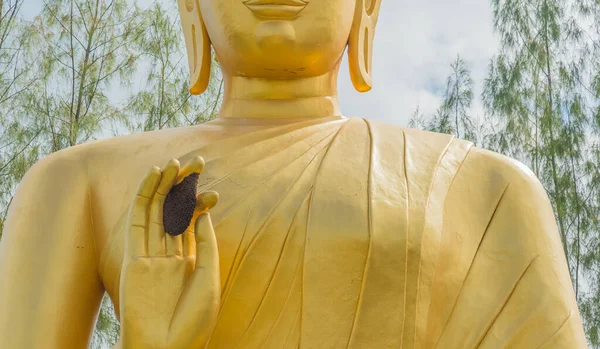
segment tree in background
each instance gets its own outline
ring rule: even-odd
[[[222,83],[219,72],[215,64],[211,76],[212,80],[207,90],[200,99],[189,94],[189,72],[186,53],[183,44],[179,14],[176,8],[165,9],[160,3],[154,3],[151,8],[144,12],[144,34],[138,37],[136,43],[138,51],[142,52],[145,82],[138,92],[129,97],[131,107],[129,108],[128,127],[131,131],[145,131],[196,124],[213,119],[218,111],[222,93]]]
[[[596,348],[600,348],[600,235],[598,227],[600,226],[600,148],[599,140],[600,132],[600,4],[595,0],[576,0],[576,5],[581,17],[589,24],[581,33],[584,38],[581,50],[585,60],[581,75],[587,78],[584,90],[587,94],[586,102],[586,113],[592,116],[591,127],[586,128],[586,134],[592,141],[588,148],[582,165],[584,172],[580,173],[587,179],[588,184],[584,189],[584,199],[585,205],[580,205],[584,213],[582,234],[578,238],[578,249],[577,253],[579,265],[575,266],[583,271],[583,290],[585,294],[579,299],[580,311],[585,321],[586,331],[592,345]]]
[[[452,116],[457,137],[475,141],[475,127],[471,118],[468,113],[473,101],[473,81],[470,75],[470,72],[464,60],[459,56],[451,63],[452,73],[447,79],[446,93],[445,95],[444,106]]]
[[[30,146],[39,133],[35,128],[23,127],[13,112],[17,105],[16,98],[30,88],[36,81],[36,77],[26,64],[21,64],[26,58],[26,54],[32,43],[31,37],[18,16],[23,4],[23,0],[0,0],[0,153],[0,238],[2,234],[2,226],[7,213],[7,209],[16,185],[36,156],[36,150]]]
[[[478,126],[468,113],[473,101],[473,81],[466,63],[459,55],[456,59],[451,64],[451,74],[447,77],[445,90],[441,104],[436,113],[428,117],[421,114],[418,107],[409,124],[410,127],[419,128],[434,132],[453,134],[460,138],[477,142],[477,133],[476,131]]]
[[[112,102],[108,95],[115,84],[128,85],[140,54],[132,49],[135,40],[142,34],[144,29],[139,10],[136,5],[124,0],[53,0],[45,3],[42,14],[36,18],[35,26],[40,37],[40,46],[37,48],[43,57],[39,63],[43,73],[41,81],[28,93],[24,94],[23,111],[29,119],[35,120],[44,131],[40,141],[49,146],[45,151],[52,152],[88,141],[99,136],[103,130],[124,118],[123,110]]]
[[[31,165],[50,153],[92,140],[129,133],[133,131],[145,131],[204,122],[214,117],[221,99],[222,87],[216,65],[210,87],[201,97],[190,97],[187,66],[178,16],[175,3],[169,11],[157,4],[148,9],[141,9],[131,0],[50,0],[44,3],[41,13],[30,23],[17,15],[23,0],[0,0],[0,98],[0,210],[0,233],[7,208],[19,182]],[[119,335],[119,327],[109,298],[104,296],[91,347],[101,348],[112,347]],[[145,83],[138,87],[134,82],[141,77]]]
[[[24,124],[23,129],[35,129],[38,135],[32,145],[38,150],[30,163],[25,164],[25,169],[38,159],[50,153],[98,138],[102,138],[106,129],[123,120],[125,115],[123,107],[112,102],[108,95],[116,84],[126,86],[133,73],[140,54],[131,48],[143,31],[143,23],[140,19],[140,11],[136,5],[124,0],[51,0],[44,3],[42,12],[31,25],[37,37],[35,50],[29,54],[37,56],[36,64],[30,67],[37,67],[39,79],[32,87],[19,96],[18,109]],[[118,324],[114,317],[111,303],[105,295],[91,346],[99,348],[114,343],[118,335]]]
[[[598,11],[600,3],[596,2],[591,9],[584,2],[558,0],[502,1],[493,0],[494,26],[501,39],[501,51],[491,62],[489,75],[484,88],[484,102],[490,114],[499,118],[502,143],[496,144],[496,149],[518,158],[530,166],[545,186],[553,204],[578,302],[582,309],[582,316],[591,345],[600,346],[598,317],[586,309],[594,308],[597,316],[598,283],[600,226],[598,221],[599,193],[594,177],[600,163],[594,157],[593,149],[597,147],[597,129],[594,124],[599,94],[594,91],[591,73],[598,61],[590,48],[597,45],[598,34],[590,23],[590,14]]]
[[[600,3],[594,0],[491,0],[494,27],[500,38],[501,47],[497,55],[491,60],[482,98],[487,112],[483,119],[473,122],[465,118],[467,127],[459,130],[457,118],[453,118],[449,106],[463,96],[460,107],[469,108],[471,100],[467,96],[468,78],[456,78],[468,74],[468,69],[454,61],[442,104],[437,114],[425,119],[417,113],[411,126],[424,126],[429,130],[453,134],[475,141],[481,146],[518,159],[530,167],[548,191],[555,213],[575,291],[590,344],[600,348],[600,156],[598,140],[600,125]],[[465,87],[463,94],[457,93],[462,89],[454,87],[462,82]],[[455,111],[454,115],[467,115]]]

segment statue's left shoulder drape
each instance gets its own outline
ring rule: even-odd
[[[438,343],[438,347],[450,348],[473,344],[483,348],[587,348],[586,341],[563,249],[552,206],[546,192],[537,178],[526,166],[512,159],[489,151],[473,148],[465,159],[446,200],[445,221],[448,225],[446,232],[455,227],[454,244],[463,246],[463,258],[468,257],[468,268],[453,309]],[[476,221],[481,220],[483,229],[468,229]],[[464,248],[466,239],[471,239],[472,248]],[[455,272],[460,269],[460,264],[454,264]],[[486,210],[487,214],[480,214],[482,209]],[[451,287],[445,292],[452,293]]]

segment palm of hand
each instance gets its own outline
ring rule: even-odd
[[[199,195],[194,218],[197,217],[193,229],[189,228],[182,235],[172,236],[164,232],[162,216],[165,198],[172,186],[191,173],[201,171],[205,163],[200,157],[193,159],[180,173],[178,160],[171,160],[162,171],[155,167],[150,170],[142,181],[128,213],[125,236],[126,240],[125,253],[120,283],[121,347],[141,349],[148,348],[172,349],[204,347],[216,320],[220,298],[218,255],[214,233],[207,210],[216,203],[218,196],[214,193],[208,192]]]

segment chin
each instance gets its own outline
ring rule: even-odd
[[[237,66],[243,66],[246,68],[237,70],[236,75],[253,78],[274,78],[279,79],[302,78],[307,78],[320,76],[329,72],[334,68],[336,63],[323,62],[320,64],[307,64],[308,59],[288,60],[284,62],[270,59],[270,56],[266,55],[256,60],[247,61]],[[258,66],[256,62],[262,62]]]
[[[344,46],[335,51],[324,51],[316,47],[312,49],[299,45],[303,48],[299,50],[297,41],[291,46],[283,40],[279,40],[273,39],[273,40],[256,45],[253,50],[249,50],[242,54],[239,53],[228,57],[233,58],[226,62],[219,59],[222,64],[222,68],[229,67],[238,67],[234,75],[257,78],[304,78],[321,76],[335,70],[344,52]]]

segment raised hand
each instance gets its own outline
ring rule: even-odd
[[[120,301],[121,335],[119,347],[126,349],[169,349],[204,348],[215,323],[220,303],[220,285],[217,243],[208,210],[217,203],[218,196],[214,191],[198,194],[196,209],[191,225],[182,235],[174,236],[165,233],[163,225],[163,210],[165,199],[171,188],[192,173],[200,173],[205,166],[202,157],[195,157],[181,171],[179,161],[171,159],[162,171],[157,166],[150,169],[141,182],[129,210],[125,231],[125,254],[120,282]]]

